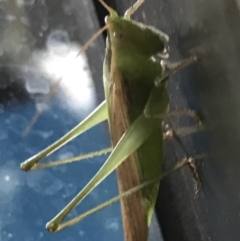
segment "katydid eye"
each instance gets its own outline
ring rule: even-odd
[[[124,39],[124,34],[120,32],[114,32],[113,35],[113,37],[119,39],[119,40]]]
[[[106,16],[104,19],[105,24],[107,24],[109,17],[110,16]]]

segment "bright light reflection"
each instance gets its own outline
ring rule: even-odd
[[[37,77],[35,76],[30,78],[26,85],[29,92],[32,93],[42,93],[44,94],[49,93],[50,89],[46,81],[50,79],[51,85],[57,82],[61,79],[57,92],[61,91],[59,95],[61,97],[62,105],[76,112],[81,112],[84,116],[84,112],[88,112],[94,108],[96,104],[95,90],[86,55],[83,53],[76,58],[82,46],[75,44],[70,41],[67,33],[61,30],[56,30],[50,33],[46,42],[46,50],[33,53],[33,62],[37,63],[38,69],[42,72],[42,76]]]
[[[88,65],[87,59],[85,55],[81,55],[76,58],[80,48],[75,45],[69,45],[68,51],[66,55],[58,55],[51,52],[44,58],[41,64],[43,71],[47,73],[50,77],[51,76],[53,81],[57,81],[63,76],[59,86],[64,96],[63,101],[68,104],[69,108],[76,110],[80,108],[84,111],[88,111],[88,110],[93,108],[96,104],[95,91],[91,75],[89,70]],[[64,46],[58,45],[58,52],[59,50]],[[57,46],[54,46],[55,51],[56,50]]]
[[[4,180],[8,182],[10,180],[10,176],[6,175],[4,178]]]
[[[19,185],[19,181],[17,175],[16,177],[16,173],[12,169],[8,168],[2,168],[2,170],[0,172],[0,190],[1,198],[3,199],[7,197],[4,195],[13,195],[16,190],[17,186]],[[2,199],[0,202],[0,204],[2,200],[3,201]]]

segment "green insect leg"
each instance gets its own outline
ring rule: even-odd
[[[62,211],[47,224],[47,229],[53,232],[59,230],[63,220],[71,210],[83,200],[91,191],[111,173],[130,155],[140,147],[153,132],[157,126],[152,124],[152,120],[147,119],[141,114],[129,128],[127,132],[123,135],[102,167],[90,181],[78,194]]]
[[[21,163],[21,169],[25,171],[28,171],[42,159],[48,156],[73,139],[83,133],[87,130],[100,123],[108,118],[108,114],[107,110],[106,101],[103,101],[91,114],[75,127],[65,135],[54,143],[48,147],[32,157],[25,161],[25,162]]]

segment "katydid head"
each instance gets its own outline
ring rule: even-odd
[[[168,42],[169,38],[166,34],[152,27],[130,20],[130,16],[142,5],[145,0],[139,0],[132,6],[128,9],[123,17],[119,17],[118,13],[106,4],[103,0],[98,0],[108,11],[111,14],[105,18],[105,22],[108,27],[109,34],[111,37],[111,42],[113,46],[120,47],[131,50],[132,51],[136,51],[143,56],[150,57],[156,54],[159,54],[163,56],[167,55],[165,46],[165,42]]]
[[[151,27],[141,24],[137,23],[134,21],[130,20],[120,17],[116,17],[112,18],[111,16],[106,19],[109,29],[109,33],[111,37],[111,41],[112,45],[124,49],[122,50],[127,50],[131,52],[134,51],[146,57],[150,57],[154,55],[159,53],[164,55],[166,50],[165,47],[165,38],[157,31]]]

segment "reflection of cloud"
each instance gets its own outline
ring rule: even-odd
[[[74,196],[75,193],[76,195],[77,189],[76,185],[75,185],[71,183],[70,183],[66,185],[65,186],[65,192],[62,196],[63,198],[72,197]]]
[[[116,218],[111,218],[107,220],[105,224],[105,228],[108,230],[116,231],[119,230],[120,224],[119,225],[119,220]]]
[[[8,129],[12,130],[14,132],[19,134],[20,132],[21,134],[21,130],[25,128],[27,125],[28,121],[26,117],[23,116],[25,115],[21,115],[19,114],[14,113],[12,114],[6,119],[5,123],[8,127]]]
[[[77,44],[73,44],[69,39],[68,33],[62,30],[55,30],[50,33],[46,42],[46,51],[34,52],[32,61],[39,67],[41,74],[32,72],[28,69],[25,76],[26,82],[26,88],[30,94],[34,94],[38,93],[47,94],[50,92],[49,78],[52,83],[51,84],[55,83],[61,79],[59,86],[61,91],[61,99],[63,104],[67,103],[67,108],[71,108],[75,111],[80,109],[87,112],[95,106],[96,99],[95,98],[95,92],[91,74],[89,68],[86,56],[84,53],[76,57],[81,47]]]
[[[53,195],[60,191],[64,186],[64,184],[60,179],[55,177],[48,171],[44,170],[44,171],[33,172],[28,174],[27,179],[27,181],[28,187],[32,188],[35,192],[40,193],[46,195]]]

